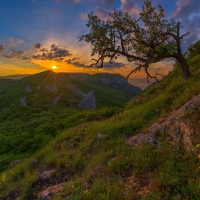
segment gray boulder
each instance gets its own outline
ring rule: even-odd
[[[27,101],[26,97],[22,97],[21,99],[20,97],[20,105],[23,106],[27,107]]]
[[[48,89],[49,91],[55,94],[59,93],[58,92],[58,89],[56,85],[55,84],[51,85]]]
[[[54,98],[52,102],[53,105],[56,105],[60,100],[60,96],[58,96]]]
[[[94,90],[91,90],[84,98],[80,103],[79,102],[78,108],[85,110],[86,109],[95,109],[96,107],[96,99],[94,95]]]
[[[29,87],[31,86],[27,86],[26,91],[26,93],[31,93],[32,91],[33,90]]]

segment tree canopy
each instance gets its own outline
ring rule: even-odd
[[[187,62],[182,53],[181,46],[183,38],[189,33],[180,35],[180,22],[176,22],[175,20],[169,20],[165,19],[164,10],[159,4],[157,11],[152,5],[149,0],[145,1],[138,19],[136,19],[127,13],[124,13],[120,10],[115,10],[111,13],[109,13],[109,19],[105,20],[102,20],[97,16],[92,13],[88,15],[89,20],[86,25],[91,30],[88,34],[80,36],[79,39],[91,44],[92,50],[91,56],[98,56],[92,59],[94,62],[90,65],[91,67],[102,68],[107,58],[111,64],[120,56],[124,56],[130,62],[135,62],[137,66],[128,74],[127,78],[133,73],[144,69],[147,75],[147,79],[149,82],[149,78],[153,78],[157,79],[156,75],[152,76],[148,71],[151,64],[161,61],[167,58],[175,58],[179,63],[185,78],[188,78],[191,74]]]
[[[200,40],[196,41],[194,44],[190,45],[189,49],[188,47],[188,53],[187,51],[188,55],[188,58],[194,57],[196,55],[200,55]]]

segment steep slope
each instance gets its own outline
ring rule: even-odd
[[[182,78],[182,74],[178,68],[174,70],[161,82],[154,85],[143,91],[138,95],[122,110],[109,119],[88,123],[83,123],[73,128],[67,129],[57,136],[51,143],[28,159],[22,159],[13,163],[13,168],[2,173],[0,177],[1,182],[0,187],[0,199],[25,199],[29,200],[34,199],[85,199],[89,200],[93,199],[98,200],[107,199],[111,200],[132,199],[187,199],[196,200],[200,199],[199,145],[200,141],[199,125],[200,121],[199,116],[199,110],[200,106],[199,101],[195,101],[195,107],[189,106],[183,115],[178,115],[187,105],[191,105],[189,101],[194,102],[194,99],[200,99],[193,96],[200,94],[200,77],[199,66],[200,62],[198,60],[191,68],[194,76],[186,81]],[[128,144],[129,139],[139,134],[149,134],[145,131],[155,122],[162,123],[159,119],[170,116],[172,111],[177,114],[177,120],[175,117],[173,123],[180,119],[187,123],[183,124],[193,129],[192,147],[191,152],[186,150],[182,144],[174,145],[172,140],[167,140],[168,127],[164,128],[156,137],[156,143],[152,145],[150,144],[143,144],[133,147]]]
[[[43,148],[30,157],[23,157],[19,160],[15,160],[8,170],[4,171],[0,176],[0,199],[22,199],[26,200],[37,199],[84,199],[89,200],[93,199],[98,200],[107,199],[112,200],[131,199],[163,199],[167,200],[176,199],[181,199],[196,200],[200,199],[200,189],[199,185],[200,179],[199,163],[200,159],[200,134],[199,130],[200,120],[199,116],[200,104],[199,100],[200,90],[200,73],[199,68],[200,62],[200,58],[188,62],[192,62],[191,69],[193,76],[187,80],[183,79],[180,69],[176,68],[159,83],[155,84],[141,92],[122,108],[111,114],[110,118],[106,119],[110,112],[109,108],[102,110],[97,110],[97,112],[84,114],[87,118],[92,120],[82,120],[83,115],[76,115],[76,118],[71,118],[70,124],[78,121],[75,127],[70,126],[57,136]],[[149,136],[154,129],[155,131],[153,140],[141,139]],[[190,146],[184,144],[185,132],[190,140]],[[135,141],[138,145],[132,145],[133,139],[141,136],[140,144]],[[39,138],[37,142],[43,142],[43,138]],[[96,116],[99,121],[92,121]],[[70,121],[63,121],[63,124],[67,123]],[[57,110],[57,116],[61,110]],[[105,81],[110,83],[110,79]]]

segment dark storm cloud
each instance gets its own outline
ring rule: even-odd
[[[124,67],[126,66],[122,63],[115,62],[112,64],[108,63],[110,62],[105,62],[103,66],[103,68],[108,70],[120,68]],[[68,65],[69,64],[76,66],[74,67],[88,68],[92,67],[90,65],[86,65],[83,63],[81,63],[74,60],[80,59],[78,58],[72,58],[74,59],[69,59],[65,61]],[[97,65],[97,68],[101,66],[99,65]]]
[[[74,58],[70,59],[64,61],[68,64],[72,64],[75,60],[81,59],[79,58]]]
[[[74,65],[76,67],[88,68],[89,66],[82,63],[75,61],[81,58],[73,58],[71,59],[66,60],[64,61],[68,64]]]
[[[76,62],[72,62],[74,63],[70,63],[72,64],[76,67],[88,68],[88,65],[82,64],[84,63]]]
[[[103,68],[108,69],[106,70],[111,69],[115,69],[125,67],[125,64],[119,62],[115,62],[112,64],[108,63],[110,62],[105,62],[103,66]],[[97,65],[98,68],[100,65]]]
[[[42,44],[40,43],[34,43],[33,48],[34,49],[40,49],[42,46]]]
[[[26,53],[27,52],[20,50],[12,50],[10,54],[9,52],[6,56],[5,54],[1,56],[9,59],[16,58],[22,58],[20,57]]]
[[[0,47],[0,53],[2,53],[6,52],[7,49],[5,45],[3,44],[1,44]]]
[[[59,62],[63,61],[65,57],[71,56],[70,52],[66,49],[61,47],[58,45],[52,44],[50,49],[44,48],[40,49],[42,45],[40,43],[36,43],[35,48],[36,50],[36,46],[39,50],[39,53],[34,54],[30,57],[31,59],[40,60],[55,60]]]

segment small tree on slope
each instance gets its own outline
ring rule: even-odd
[[[151,64],[161,61],[167,58],[175,58],[178,62],[186,79],[190,77],[191,75],[188,64],[181,51],[181,44],[184,36],[188,34],[180,35],[180,22],[176,22],[173,20],[165,20],[164,9],[159,5],[157,10],[153,7],[150,1],[145,1],[139,18],[135,19],[126,13],[123,13],[119,10],[115,10],[111,13],[109,13],[110,18],[106,21],[100,19],[92,13],[88,15],[89,20],[86,25],[91,30],[88,34],[80,36],[78,40],[82,41],[83,40],[91,44],[92,50],[91,56],[97,55],[98,59],[91,59],[95,62],[91,64],[91,67],[102,68],[106,58],[108,58],[111,64],[120,56],[124,56],[130,62],[135,62],[138,66],[128,74],[127,78],[133,73],[144,69],[147,75],[147,79],[149,82],[149,78],[154,78],[157,80],[156,76],[151,75],[148,70]]]

